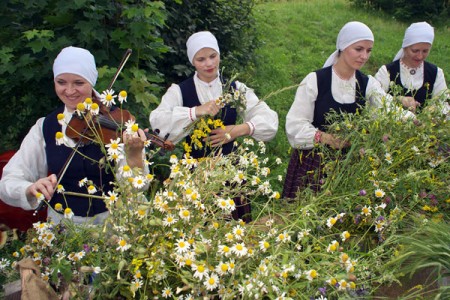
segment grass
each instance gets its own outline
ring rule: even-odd
[[[276,175],[284,175],[289,159],[290,148],[285,133],[285,123],[286,115],[293,101],[296,87],[308,73],[321,68],[326,59],[335,49],[336,39],[339,31],[344,24],[352,20],[360,21],[368,25],[373,31],[375,38],[374,48],[370,60],[361,71],[369,75],[374,75],[379,67],[391,61],[401,46],[405,29],[409,26],[409,23],[402,23],[378,11],[366,10],[354,7],[346,0],[294,0],[292,1],[275,1],[259,2],[254,9],[258,30],[262,44],[256,52],[256,65],[245,74],[241,74],[248,86],[253,87],[260,98],[265,100],[279,115],[280,125],[276,138],[268,144],[268,152],[273,153],[282,158],[284,163],[272,171]],[[447,83],[450,83],[450,41],[448,37],[449,31],[448,27],[435,28],[435,38],[432,50],[427,60],[441,67],[445,72]],[[287,89],[277,94],[278,90]]]

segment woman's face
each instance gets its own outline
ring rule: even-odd
[[[203,48],[194,55],[193,64],[196,69],[199,79],[206,82],[210,82],[217,78],[220,61],[220,56],[218,52],[211,48]]]
[[[431,47],[431,44],[427,43],[417,43],[410,46],[403,48],[404,52],[404,56],[403,56],[402,60],[407,66],[411,68],[415,68],[420,67],[420,66],[427,57],[429,55]]]
[[[66,106],[70,111],[76,110],[77,104],[83,102],[87,98],[92,96],[92,92],[93,88],[91,84],[85,79],[81,76],[69,73],[64,73],[57,76],[54,80],[56,93],[59,98]]]
[[[351,68],[355,70],[361,69],[368,60],[370,56],[372,49],[373,45],[373,41],[367,40],[363,40],[352,44],[343,50],[341,54],[342,58],[347,65]]]

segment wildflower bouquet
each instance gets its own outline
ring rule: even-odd
[[[221,113],[225,106],[236,109],[237,114],[245,112],[247,105],[246,92],[243,88],[239,89],[232,84],[238,75],[234,75],[222,85],[223,94],[216,99],[215,101],[220,110],[216,116],[202,116],[195,121],[186,128],[185,127],[186,132],[190,132],[190,143],[183,142],[183,147],[186,153],[190,153],[192,150],[192,146],[195,149],[202,149],[205,147],[211,148],[209,141],[204,142],[204,139],[207,139],[212,129],[220,128],[224,129],[225,127],[221,119],[222,113]]]

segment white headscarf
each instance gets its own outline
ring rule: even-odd
[[[403,48],[410,46],[417,43],[427,43],[432,44],[434,39],[434,28],[426,22],[419,22],[412,24],[406,29],[402,45],[402,47],[398,52],[393,60],[393,62],[403,57],[404,53]]]
[[[337,50],[330,55],[323,66],[324,68],[334,64],[337,60],[339,52],[345,50],[349,46],[357,42],[364,40],[374,41],[374,37],[372,32],[368,26],[360,22],[354,21],[345,24],[340,31],[337,38],[336,45]]]
[[[53,66],[53,70],[54,78],[61,74],[66,73],[75,74],[80,76],[87,80],[94,88],[98,75],[98,74],[94,57],[88,50],[81,48],[70,46],[65,48],[59,53],[54,62]]]
[[[207,31],[203,31],[192,34],[186,43],[188,59],[193,65],[193,60],[196,53],[203,48],[212,48],[220,54],[220,52],[217,40],[211,32]]]

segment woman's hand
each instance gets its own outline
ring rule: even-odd
[[[336,149],[341,149],[346,148],[350,146],[350,142],[345,140],[340,139],[335,137],[331,134],[323,132],[321,136],[321,140],[320,141],[321,143],[329,145],[331,148]]]
[[[146,142],[146,137],[145,133],[142,129],[138,129],[137,135],[131,135],[125,132],[123,134],[123,139],[125,146],[125,152],[128,165],[132,168],[136,167],[143,168],[144,164],[143,152],[144,144],[145,140]]]
[[[46,200],[50,200],[52,197],[54,193],[57,182],[57,175],[53,174],[47,177],[41,178],[27,188],[26,191],[27,198],[30,200],[36,197],[36,194],[39,192],[44,195],[44,196]]]
[[[219,112],[220,108],[213,99],[210,101],[205,103],[199,106],[196,106],[195,111],[196,116],[199,117],[206,115],[214,116]]]
[[[227,143],[232,142],[237,138],[241,136],[245,136],[250,134],[250,128],[245,122],[244,124],[234,125],[227,125],[224,129],[220,128],[213,129],[210,134],[209,137],[204,140],[205,141],[209,140],[211,147],[217,147]]]
[[[408,96],[404,96],[400,99],[402,103],[402,104],[404,107],[409,109],[410,111],[415,112],[417,107],[418,107],[421,105],[420,102],[416,101],[413,97]]]

